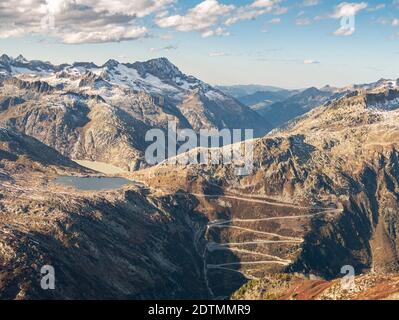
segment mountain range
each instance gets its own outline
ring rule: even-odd
[[[251,109],[213,87],[191,76],[187,76],[165,58],[124,64],[111,59],[101,66],[90,63],[63,64],[56,66],[47,62],[29,61],[21,56],[14,59],[3,54],[0,58],[0,72],[2,79],[0,90],[0,122],[36,138],[67,156],[74,159],[106,162],[131,170],[135,170],[145,165],[143,158],[146,147],[145,132],[152,128],[167,129],[168,122],[175,121],[178,127],[192,129],[197,132],[201,129],[253,129],[255,136],[261,136],[272,129],[270,124]]]
[[[238,97],[237,98],[239,101],[255,110],[260,110],[264,108],[273,104],[273,103],[283,101],[294,95],[296,91],[284,90],[280,90],[278,91],[256,91],[255,93]]]
[[[368,84],[353,85],[341,88],[333,87],[327,85],[319,89],[314,87],[300,90],[288,90],[271,87],[253,86],[253,88],[259,88],[262,90],[253,92],[248,89],[249,94],[242,91],[234,91],[235,87],[219,87],[227,93],[234,92],[237,100],[254,110],[269,122],[273,128],[277,128],[283,125],[289,121],[306,113],[316,107],[328,102],[336,100],[356,90],[364,91],[388,89],[394,89],[398,87],[398,80],[393,80],[381,79],[376,82]]]
[[[393,298],[399,291],[395,284],[399,270],[399,217],[397,212],[399,197],[399,93],[397,80],[385,80],[342,88],[312,88],[291,93],[264,109],[255,111],[227,94],[195,78],[185,75],[165,58],[125,64],[110,60],[101,67],[89,62],[59,65],[3,55],[0,60],[0,209],[3,217],[0,223],[0,299],[246,299],[355,299],[361,295],[357,292],[346,292],[339,288],[342,267],[351,265],[357,276],[355,280],[363,298]],[[155,128],[166,130],[167,122],[174,120],[180,128],[255,128],[258,136],[253,141],[253,172],[246,176],[237,176],[233,164],[173,164],[166,162],[151,167],[143,161],[146,131]],[[105,175],[77,164],[82,160],[105,163],[121,168],[119,175],[131,180],[130,184],[110,190],[87,190],[56,183],[59,176],[102,179]],[[53,265],[56,271],[56,290],[42,290],[38,279],[42,265]],[[196,149],[177,157],[190,156],[200,150]],[[382,295],[379,288],[385,288],[387,295]]]
[[[219,85],[215,87],[218,88],[218,89],[235,98],[238,98],[246,96],[252,95],[258,92],[273,92],[284,91],[284,89],[278,87],[272,86],[258,85],[252,84],[254,85],[237,85],[227,86]]]

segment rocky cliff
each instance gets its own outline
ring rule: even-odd
[[[95,192],[81,191],[55,184],[53,180],[58,175],[91,175],[95,173],[79,166],[40,142],[10,129],[0,128],[0,209],[2,217],[0,225],[0,298],[5,299],[185,299],[202,299],[210,296],[203,279],[202,258],[196,246],[200,246],[194,236],[207,219],[194,211],[196,200],[188,195],[158,197],[151,195],[151,191],[142,187],[130,186],[111,192]],[[55,268],[56,290],[43,290],[40,285],[41,269],[46,264]]]

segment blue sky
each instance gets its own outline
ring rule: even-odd
[[[399,0],[379,1],[375,0],[346,2],[329,0],[241,0],[237,1],[229,0],[134,0],[27,0],[17,5],[14,0],[3,0],[0,5],[0,46],[2,52],[15,56],[21,53],[28,59],[48,60],[54,63],[81,61],[91,61],[100,64],[111,58],[126,62],[166,56],[182,70],[212,84],[257,84],[274,85],[289,88],[330,85],[342,86],[352,83],[372,82],[382,78],[399,78]],[[354,29],[340,29],[342,16],[355,16]]]

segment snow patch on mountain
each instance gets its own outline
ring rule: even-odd
[[[373,103],[368,105],[369,108],[385,110],[394,110],[399,108],[399,97],[398,97],[391,100],[386,100],[378,102]]]

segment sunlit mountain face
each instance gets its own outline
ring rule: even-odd
[[[34,0],[17,3],[4,0],[0,6],[0,227],[0,299],[34,300],[38,299],[85,300],[315,300],[398,299],[399,251],[399,215],[399,88],[396,41],[398,22],[394,15],[399,8],[396,2],[284,1],[271,0],[109,1],[50,1]]]

